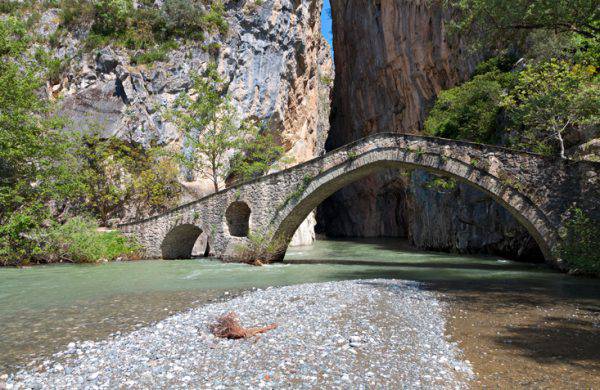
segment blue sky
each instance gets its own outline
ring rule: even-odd
[[[321,15],[322,21],[322,32],[327,41],[329,42],[333,50],[333,42],[332,44],[333,37],[332,28],[331,9],[330,0],[324,0],[324,4]]]

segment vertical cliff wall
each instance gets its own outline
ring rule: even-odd
[[[186,93],[191,86],[191,74],[202,72],[211,60],[216,62],[221,74],[228,83],[228,91],[240,118],[253,117],[267,120],[279,134],[289,154],[297,164],[322,153],[329,126],[329,83],[322,80],[333,80],[333,68],[330,49],[321,34],[320,12],[323,0],[244,0],[226,2],[227,8],[226,17],[229,27],[227,34],[207,34],[205,40],[196,42],[178,41],[178,47],[168,52],[166,60],[138,66],[133,59],[138,52],[115,46],[107,46],[93,52],[81,51],[87,31],[68,34],[55,51],[59,57],[67,58],[72,57],[71,66],[59,83],[48,87],[52,94],[61,98],[62,111],[72,122],[71,126],[80,130],[92,129],[106,136],[114,135],[143,143],[179,144],[181,135],[175,126],[164,119],[164,112],[180,93]],[[47,34],[52,34],[59,12],[51,8],[42,20],[51,20]]]
[[[326,145],[327,149],[332,149],[372,133],[387,132],[420,133],[427,113],[439,92],[466,79],[474,69],[477,59],[458,38],[448,36],[446,25],[451,15],[440,7],[427,0],[332,0],[336,79],[334,89],[331,128]],[[529,236],[508,213],[490,199],[470,188],[460,185],[455,191],[441,192],[427,188],[428,176],[423,172],[401,173],[390,171],[366,179],[336,193],[319,208],[319,232],[332,236],[408,236],[417,246],[433,249],[499,252],[505,254],[526,253],[529,249]]]
[[[57,83],[48,85],[48,94],[59,100],[62,114],[70,120],[70,127],[77,131],[93,131],[105,136],[115,136],[144,144],[157,143],[176,149],[182,146],[181,134],[173,123],[166,121],[164,112],[172,106],[177,96],[188,91],[191,85],[191,74],[204,71],[210,61],[216,62],[221,74],[228,83],[228,92],[241,118],[252,117],[266,120],[277,134],[294,164],[303,162],[322,153],[329,128],[330,89],[333,78],[333,66],[330,47],[322,36],[320,16],[323,0],[226,0],[226,18],[229,26],[227,34],[207,33],[203,41],[177,41],[177,47],[169,52],[166,59],[143,65],[136,64],[134,58],[140,52],[109,44],[91,52],[83,49],[88,30],[70,31],[63,36],[52,51],[58,58],[70,59],[70,66]],[[187,191],[181,202],[189,201],[211,192],[210,183],[198,176],[185,178]],[[50,8],[42,15],[39,32],[48,36],[55,32],[60,21],[59,10]],[[306,243],[314,235],[314,216],[300,229]]]

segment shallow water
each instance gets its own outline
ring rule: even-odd
[[[287,252],[285,263],[260,267],[221,263],[210,259],[171,261],[145,261],[88,265],[65,265],[43,266],[22,269],[0,268],[0,372],[11,371],[37,358],[42,358],[62,349],[71,341],[100,339],[116,331],[125,332],[161,319],[171,314],[205,302],[226,299],[232,295],[255,288],[311,282],[381,277],[424,281],[432,288],[453,294],[467,290],[471,293],[482,294],[493,290],[534,292],[548,295],[550,299],[573,300],[600,308],[600,286],[597,280],[576,278],[555,272],[543,265],[517,263],[493,257],[462,256],[414,251],[398,240],[364,240],[360,241],[319,241],[313,246],[292,248]]]

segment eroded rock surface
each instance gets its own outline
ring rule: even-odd
[[[227,2],[227,20],[230,26],[227,35],[208,35],[205,41],[189,43],[179,42],[180,46],[168,53],[168,60],[146,65],[135,65],[134,52],[115,47],[104,47],[97,51],[80,54],[86,30],[61,38],[60,47],[52,50],[61,58],[73,57],[70,67],[62,79],[48,86],[48,94],[60,100],[61,113],[70,120],[70,127],[76,131],[100,133],[103,137],[114,136],[148,145],[152,143],[163,144],[175,149],[181,147],[181,134],[174,125],[165,120],[164,113],[180,93],[185,93],[190,87],[192,73],[203,71],[210,61],[215,61],[222,75],[229,84],[228,91],[241,119],[249,117],[265,119],[278,134],[293,165],[322,154],[329,127],[329,101],[333,68],[330,47],[321,35],[320,14],[323,0],[267,0],[259,3],[250,0]],[[193,183],[186,183],[186,195],[182,202],[190,201],[211,191],[210,183],[198,177],[188,177]],[[58,10],[50,9],[41,18],[40,32],[50,34],[58,23]],[[313,230],[314,222],[314,218],[303,227],[305,233]],[[311,235],[303,234],[306,240]]]
[[[421,133],[426,116],[438,93],[466,79],[474,69],[477,58],[458,37],[447,34],[447,20],[452,16],[447,12],[425,0],[332,0],[332,7],[336,69],[336,81],[334,89],[332,124],[327,144],[329,150],[374,133],[387,132]],[[485,251],[518,257],[535,253],[529,251],[531,239],[525,230],[505,210],[483,194],[463,185],[452,191],[439,192],[424,186],[427,179],[425,172],[401,174],[396,171],[386,171],[365,179],[338,192],[319,208],[319,232],[332,236],[396,236],[409,237],[417,247],[432,249],[457,250],[461,252]]]

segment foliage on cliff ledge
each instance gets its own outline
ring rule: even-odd
[[[10,14],[33,25],[45,10],[52,8],[59,10],[60,24],[55,34],[49,37],[49,43],[55,43],[60,41],[59,37],[67,32],[77,32],[77,36],[87,36],[86,41],[87,48],[110,44],[118,44],[131,49],[150,49],[159,44],[178,38],[199,40],[203,38],[203,34],[215,32],[225,34],[228,30],[228,24],[225,15],[225,9],[222,0],[166,0],[159,6],[152,0],[52,0],[46,1],[32,0],[26,1],[9,0],[0,2],[0,14]]]
[[[203,75],[193,75],[193,84],[189,92],[181,93],[176,102],[176,108],[166,115],[175,122],[182,131],[185,143],[190,150],[179,155],[180,162],[189,169],[212,181],[215,192],[219,191],[219,184],[232,176],[242,180],[250,179],[265,174],[272,165],[282,156],[284,149],[271,134],[259,125],[255,119],[239,120],[228,95],[223,95],[222,91],[226,89],[224,81],[219,74],[215,64],[210,64]],[[234,151],[233,159],[228,157]]]
[[[594,221],[584,214],[581,209],[575,208],[571,210],[571,218],[565,223],[561,233],[561,243],[559,246],[559,256],[568,263],[569,267],[573,272],[600,275],[600,239],[600,226],[599,221]]]
[[[78,224],[83,230],[80,235],[63,224],[76,215],[90,213],[106,221],[110,215],[100,212],[100,206],[113,201],[115,193],[127,185],[127,181],[115,180],[112,184],[110,179],[115,177],[106,167],[112,165],[114,173],[120,174],[130,166],[135,167],[130,172],[132,190],[130,196],[138,196],[141,204],[161,203],[172,195],[171,187],[162,186],[168,169],[155,171],[154,159],[136,157],[129,145],[120,145],[131,149],[117,150],[113,147],[104,147],[104,153],[98,153],[97,145],[93,148],[78,137],[64,131],[64,121],[55,115],[52,104],[39,96],[43,86],[44,69],[36,63],[27,61],[24,54],[29,42],[26,25],[15,18],[0,19],[0,264],[21,264],[33,261],[50,261],[54,259],[77,261],[88,261],[114,257],[115,248],[122,248],[127,256],[130,248],[119,233],[99,234],[91,224]],[[90,253],[75,250],[77,244],[89,240]],[[124,160],[119,157],[126,154],[130,163],[114,166],[111,162]],[[61,255],[51,248],[60,248],[66,251]],[[51,246],[51,238],[62,242]],[[101,191],[96,184],[101,185],[107,191]],[[65,259],[65,254],[74,256]]]
[[[201,39],[204,32],[216,32],[227,33],[228,25],[224,16],[224,7],[221,1],[209,1],[207,7],[203,4],[208,2],[181,0],[166,0],[161,7],[154,6],[154,1],[145,0],[137,2],[137,7],[132,0],[61,0],[60,5],[61,9],[62,25],[69,29],[91,26],[91,33],[90,40],[100,42],[109,38],[123,43],[130,48],[146,48],[158,42],[163,42],[173,38]]]
[[[566,157],[570,148],[600,136],[600,38],[599,9],[596,1],[585,0],[571,1],[549,1],[447,0],[447,4],[461,10],[462,18],[458,18],[454,26],[459,33],[478,38],[472,42],[479,52],[493,56],[479,65],[472,79],[440,94],[425,124],[425,129],[429,134],[486,143],[498,143],[548,155]]]

